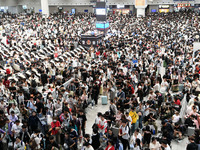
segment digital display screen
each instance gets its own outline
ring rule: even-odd
[[[96,28],[100,29],[104,29],[109,28],[109,23],[96,23]]]
[[[158,11],[156,9],[152,9],[151,12],[153,12],[153,13]]]
[[[72,14],[75,14],[76,13],[75,9],[73,9],[71,10]]]
[[[25,5],[22,6],[23,9],[27,9],[27,6]]]
[[[106,9],[96,9],[96,15],[106,15]]]
[[[89,12],[87,11],[89,10],[84,10],[85,13]]]

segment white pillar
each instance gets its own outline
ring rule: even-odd
[[[145,17],[145,8],[137,8],[137,17]]]
[[[48,0],[41,0],[41,6],[42,14],[48,16],[49,16],[49,5]]]

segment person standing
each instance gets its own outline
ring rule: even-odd
[[[6,132],[4,130],[0,129],[0,149],[3,150],[4,149],[3,146],[3,142],[2,141],[6,134]],[[3,133],[3,137],[2,135]]]
[[[128,128],[126,120],[123,120],[122,123],[121,127],[119,129],[119,134],[121,141],[123,145],[123,149],[126,150],[128,148],[129,150],[129,136],[130,138],[129,132],[129,128]]]
[[[80,110],[78,116],[79,121],[80,119],[82,133],[83,137],[85,134],[86,122],[87,120],[86,115],[85,115],[83,110]]]
[[[134,132],[136,128],[136,126],[138,119],[139,118],[137,113],[136,112],[136,108],[134,107],[132,107],[130,113],[129,111],[129,115],[132,119],[131,126],[131,133],[135,133]]]
[[[98,82],[95,82],[93,87],[92,90],[92,99],[94,99],[95,103],[96,106],[98,103],[99,87],[97,83]]]

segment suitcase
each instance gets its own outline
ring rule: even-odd
[[[102,105],[107,105],[108,101],[107,103],[107,96],[103,96],[101,97],[102,101]]]
[[[188,127],[188,130],[187,135],[190,136],[194,135],[195,127]]]

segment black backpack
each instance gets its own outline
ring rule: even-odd
[[[37,84],[34,78],[31,82],[31,86],[35,88],[37,85]]]

